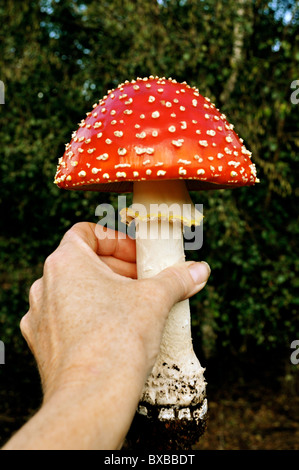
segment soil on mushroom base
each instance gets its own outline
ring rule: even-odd
[[[192,450],[299,450],[299,396],[291,396],[286,392],[273,393],[273,388],[257,387],[257,383],[247,384],[245,388],[237,384],[233,387],[228,387],[217,391],[210,390],[208,421],[205,432],[196,444],[192,446]]]

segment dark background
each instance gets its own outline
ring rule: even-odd
[[[0,105],[0,225],[0,338],[6,345],[6,364],[0,366],[0,446],[37,409],[41,400],[39,378],[31,355],[19,332],[19,321],[28,308],[28,289],[35,279],[41,276],[44,259],[55,249],[65,231],[76,222],[86,220],[96,222],[95,207],[102,202],[116,203],[116,194],[62,191],[53,184],[57,161],[77,124],[100,98],[122,81],[152,75],[171,77],[199,88],[200,93],[210,98],[226,115],[253,154],[261,182],[256,187],[193,193],[193,201],[204,205],[204,243],[200,251],[188,253],[188,259],[206,260],[213,270],[206,289],[191,300],[194,346],[197,354],[206,371],[210,412],[209,429],[196,447],[200,449],[299,449],[299,366],[291,362],[291,342],[299,340],[298,217],[299,92],[290,85],[299,78],[299,9],[296,0],[197,0],[139,0],[81,1],[57,0],[25,1],[0,0],[0,78],[5,84],[5,104]]]

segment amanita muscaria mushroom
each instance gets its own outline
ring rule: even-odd
[[[151,276],[168,266],[185,259],[183,243],[182,226],[200,223],[202,217],[197,212],[191,202],[188,190],[220,189],[254,185],[258,181],[250,153],[227,120],[209,99],[201,96],[198,90],[176,80],[151,77],[126,82],[111,90],[96,104],[79,125],[59,162],[55,182],[61,188],[72,190],[106,191],[113,192],[134,192],[133,206],[125,212],[127,219],[136,218],[137,269],[139,278]],[[138,412],[149,416],[155,408],[157,418],[161,420],[185,420],[198,422],[204,418],[206,408],[204,371],[194,353],[191,338],[189,301],[185,300],[176,305],[170,313],[165,329],[159,357],[145,385]],[[159,237],[142,237],[149,222],[159,224]],[[163,214],[153,213],[152,204],[163,203]],[[133,208],[142,206],[146,208],[143,214]],[[187,204],[190,210],[187,214],[183,209]],[[164,209],[175,206],[177,211]]]

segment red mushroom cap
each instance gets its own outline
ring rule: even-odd
[[[63,157],[59,159],[55,182],[59,187],[66,189],[125,192],[133,190],[133,181],[185,179],[189,189],[216,189],[252,185],[257,182],[255,166],[250,160],[251,154],[226,119],[209,99],[200,95],[197,89],[171,79],[150,77],[122,83],[114,90],[109,91],[80,124],[78,130],[73,133],[71,142],[67,145]]]

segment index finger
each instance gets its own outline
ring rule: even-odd
[[[135,242],[136,241],[124,234],[91,222],[79,222],[72,227],[65,235],[61,243],[68,240],[71,236],[76,236],[84,242],[97,254],[101,256],[111,256],[124,261],[132,263],[136,263],[136,251]]]
[[[97,253],[102,256],[112,256],[118,259],[129,262],[136,263],[136,246],[135,241],[122,232],[118,232],[108,228],[106,228],[99,224],[95,224],[95,234],[98,240],[98,244]]]

